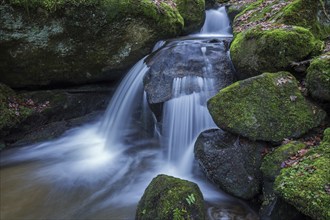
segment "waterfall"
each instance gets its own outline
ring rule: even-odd
[[[243,219],[251,211],[235,199],[229,198],[205,180],[200,173],[192,173],[193,161],[193,149],[195,140],[201,131],[215,127],[206,105],[208,99],[214,95],[220,88],[231,83],[231,73],[228,62],[229,58],[226,52],[230,40],[225,43],[224,38],[230,36],[228,27],[229,23],[224,8],[206,11],[206,20],[201,33],[170,41],[160,41],[155,46],[151,56],[143,58],[129,71],[116,90],[103,117],[98,121],[68,131],[61,138],[38,144],[9,150],[0,154],[0,168],[1,201],[5,201],[0,207],[1,218],[7,219],[134,219],[137,204],[147,186],[154,177],[160,173],[165,173],[190,180],[198,184],[208,204],[215,204],[224,212],[228,211],[235,219]],[[157,108],[164,115],[152,115],[143,86],[144,76],[153,69],[144,62],[153,56],[154,62],[169,61],[162,65],[156,65],[156,75],[164,68],[164,75],[158,76],[156,85],[164,86],[163,79],[172,82],[166,88],[167,96]],[[155,126],[155,138],[149,136]],[[164,56],[171,48],[173,53],[168,56]],[[162,90],[157,87],[152,92]],[[236,212],[238,206],[241,213]],[[178,63],[177,68],[171,68]],[[148,135],[144,136],[146,130]]]
[[[187,76],[180,78],[174,78],[172,86],[172,99],[164,103],[162,125],[162,136],[161,140],[168,162],[176,166],[180,174],[186,174],[190,172],[192,166],[193,156],[193,145],[199,133],[207,129],[217,128],[211,117],[207,108],[207,100],[217,93],[218,89],[215,83],[215,76],[213,68],[207,56],[207,48],[202,43],[200,49],[204,59],[203,76]],[[221,37],[230,35],[230,25],[224,6],[216,10],[210,10],[206,12],[206,19],[201,31],[197,36],[208,37]]]
[[[231,28],[229,19],[227,15],[225,7],[221,7],[217,9],[213,9],[206,11],[206,18],[203,26],[199,34],[198,35],[211,37],[212,36],[232,36],[231,32],[232,30]]]
[[[109,104],[105,114],[105,118],[100,126],[101,132],[106,139],[105,143],[105,147],[114,151],[122,149],[119,148],[123,148],[123,141],[129,134],[131,129],[131,125],[133,114],[139,106],[143,100],[143,86],[142,82],[144,74],[147,72],[148,68],[145,64],[143,58],[131,68],[131,69],[118,87]]]

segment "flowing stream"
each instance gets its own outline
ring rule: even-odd
[[[0,186],[1,191],[0,198],[0,219],[6,220],[21,219],[116,219],[134,219],[136,206],[146,187],[155,176],[162,173],[190,180],[197,183],[202,191],[208,207],[208,219],[257,219],[258,217],[247,204],[222,192],[207,181],[194,160],[193,151],[193,144],[199,133],[204,130],[216,127],[206,107],[206,103],[209,98],[216,94],[219,88],[213,76],[213,67],[207,57],[207,47],[201,46],[200,50],[205,62],[202,76],[187,76],[174,78],[172,86],[172,97],[164,103],[162,121],[156,123],[154,117],[148,107],[147,96],[143,89],[143,77],[149,69],[145,63],[145,58],[139,61],[127,74],[113,96],[105,115],[93,124],[89,124],[69,130],[61,138],[51,141],[1,152]],[[186,37],[185,39],[231,37],[229,23],[224,7],[216,10],[207,10],[205,23],[200,33]],[[154,47],[154,54],[167,46],[165,41],[161,41]]]

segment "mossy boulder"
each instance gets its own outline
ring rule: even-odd
[[[89,83],[103,81],[110,81],[119,79],[124,72],[142,57],[149,53],[156,40],[179,35],[185,30],[184,19],[189,23],[189,30],[203,22],[204,15],[201,11],[202,2],[176,0],[177,4],[172,0],[157,2],[150,0],[141,0],[137,1],[129,0],[122,1],[112,0],[91,1],[87,0],[70,1],[66,0],[50,0],[46,1],[40,0],[31,1],[17,0],[8,0],[0,3],[0,71],[1,81],[14,88],[49,86]],[[181,6],[186,4],[199,5],[189,9],[194,16],[190,18]]]
[[[208,108],[216,124],[221,128],[249,138],[253,140],[260,140],[277,142],[281,141],[285,138],[298,137],[305,133],[310,129],[319,125],[326,115],[324,111],[309,102],[304,98],[299,90],[296,79],[289,72],[279,72],[277,73],[267,73],[241,81],[239,81],[223,89],[214,97],[208,101]]]
[[[297,208],[298,210],[314,219],[330,219],[330,211],[329,207],[330,203],[329,187],[330,173],[329,167],[330,161],[330,128],[327,128],[324,134],[323,142],[318,146],[312,149],[307,153],[295,164],[281,170],[281,174],[276,178],[275,185],[275,190],[283,199]]]
[[[310,30],[316,38],[323,39],[330,35],[330,25],[329,21],[330,7],[330,0],[323,1],[325,0],[316,1],[318,0],[277,0],[267,1],[257,0],[246,7],[246,9],[236,16],[234,23],[234,31],[237,33],[242,31],[260,24],[266,27],[272,25],[291,25],[303,27]]]
[[[330,102],[330,53],[328,53],[320,56],[312,60],[311,64],[307,70],[306,85],[308,90],[312,97],[316,98],[317,99],[326,101]]]
[[[296,0],[284,7],[284,8],[271,18],[272,19],[276,20],[276,22],[290,25],[294,25],[304,27],[310,29],[313,34],[320,39],[327,38],[330,34],[330,0],[321,0],[317,1],[313,0]]]
[[[284,161],[285,161],[291,156],[295,155],[298,151],[298,150],[302,149],[306,147],[306,144],[305,144],[301,142],[293,141],[289,143],[288,143],[277,148],[272,152],[266,155],[263,160],[261,168],[262,174],[263,172],[263,177],[269,179],[267,180],[275,181],[276,176],[278,176],[283,166]]]
[[[146,189],[140,201],[139,201],[136,213],[136,219],[151,219],[149,220],[160,219],[168,220],[175,219],[191,219],[200,220],[205,219],[205,212],[203,196],[198,186],[194,183],[177,178],[165,175],[159,175],[153,179]]]
[[[196,141],[194,150],[195,156],[200,166],[208,178],[219,188],[234,196],[244,199],[251,199],[260,193],[261,185],[261,176],[260,167],[262,159],[262,154],[265,144],[261,142],[254,142],[244,138],[223,131],[219,129],[213,129],[202,132],[199,136]]]
[[[238,78],[243,79],[261,74],[263,72],[275,72],[285,70],[289,68],[291,63],[304,60],[310,57],[311,55],[320,53],[323,48],[323,42],[317,40],[309,30],[299,27],[283,27],[264,30],[258,26],[257,27],[244,31],[236,35],[231,45],[230,50],[233,63],[238,73]]]

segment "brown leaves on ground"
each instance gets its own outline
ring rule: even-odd
[[[315,135],[315,136],[304,139],[303,142],[306,146],[307,147],[300,150],[294,155],[289,157],[286,161],[282,162],[281,166],[282,168],[289,167],[290,167],[299,163],[302,159],[306,153],[312,149],[312,147],[317,146],[320,144],[321,140],[321,136],[319,135]],[[293,140],[287,139],[286,139],[281,143],[283,144],[287,144]],[[316,154],[315,153],[314,158],[320,157],[322,155]]]
[[[252,27],[258,26],[263,30],[268,30],[276,28],[287,28],[291,27],[283,24],[278,24],[273,21],[270,20],[273,16],[290,3],[293,1],[290,1],[284,2],[277,0],[267,0],[262,2],[254,9],[250,10],[246,12],[242,15],[236,18],[234,25],[234,28],[236,32],[241,32],[248,29]],[[254,21],[251,21],[252,16],[255,16],[255,14],[262,11],[266,8],[267,8],[270,7],[269,11],[265,12],[262,16],[263,17]],[[242,4],[245,1],[241,1]]]

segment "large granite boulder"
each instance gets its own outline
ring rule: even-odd
[[[221,128],[246,137],[253,140],[260,140],[276,142],[282,141],[284,138],[297,137],[301,136],[309,130],[319,125],[327,114],[321,109],[307,101],[302,95],[298,87],[296,79],[289,72],[279,72],[277,73],[265,73],[261,75],[237,82],[223,89],[214,97],[209,100],[208,105],[211,115],[217,125]]]
[[[206,211],[204,207],[204,201],[203,196],[199,188],[196,184],[189,181],[165,175],[159,175],[153,179],[146,189],[141,199],[138,204],[136,215],[136,220],[148,219],[152,220],[157,219],[171,220],[172,219],[190,219],[201,220],[205,219],[205,215]]]
[[[203,1],[183,0],[157,2],[149,0],[129,1],[57,1],[53,0],[47,1],[40,0],[29,2],[21,0],[15,1],[5,1],[0,4],[0,81],[13,88],[34,87],[62,84],[77,84],[119,79],[122,73],[150,51],[153,44],[159,39],[179,35],[186,28],[191,29],[200,27],[204,17],[204,6]],[[188,15],[185,8],[186,4],[190,5],[189,12],[195,16]],[[184,26],[186,20],[188,26]]]
[[[262,159],[262,153],[265,146],[265,143],[252,142],[247,139],[236,136],[218,129],[203,131],[199,136],[195,144],[195,156],[206,176],[220,188],[230,194],[243,199],[251,199],[259,193],[261,188],[261,176],[260,167]]]

